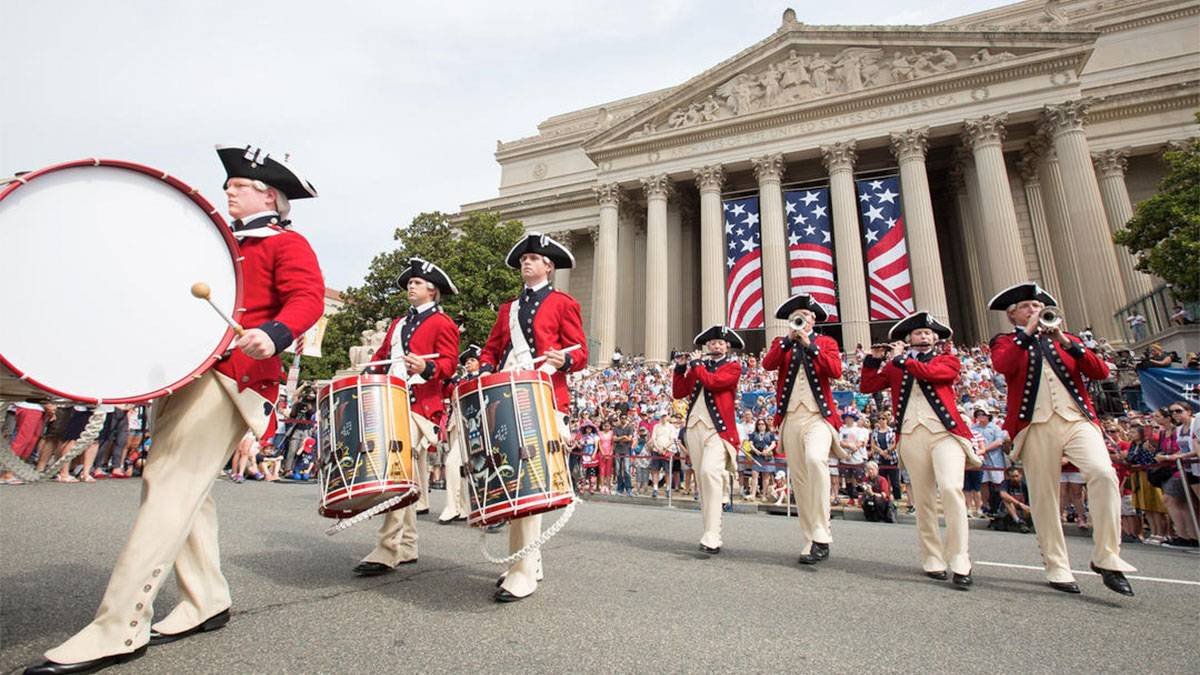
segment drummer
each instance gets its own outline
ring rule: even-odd
[[[550,275],[557,269],[570,269],[575,263],[570,251],[549,236],[533,232],[518,241],[507,254],[506,264],[521,271],[524,287],[520,296],[501,305],[494,325],[480,355],[481,372],[488,373],[496,370],[531,369],[533,358],[545,356],[541,369],[551,372],[562,438],[570,437],[567,423],[570,401],[567,385],[567,373],[583,369],[589,359],[579,304],[575,298],[550,286]],[[538,551],[513,564],[502,577],[494,597],[497,602],[513,602],[527,597],[535,591],[542,574],[541,555]],[[541,535],[541,515],[510,520],[509,535],[510,555]],[[573,346],[579,347],[568,353],[564,349]]]
[[[453,375],[459,344],[459,328],[440,306],[441,296],[457,294],[457,290],[448,275],[436,264],[413,257],[397,281],[407,289],[408,312],[393,320],[374,359],[378,361],[392,360],[390,365],[374,367],[407,380],[410,394],[410,425],[421,496],[416,503],[388,513],[381,526],[376,548],[353,569],[359,576],[373,576],[389,573],[401,565],[416,563],[418,558],[417,548],[416,515],[428,512],[428,450],[438,442],[438,426],[445,423],[444,382]]]
[[[216,511],[210,488],[248,427],[261,439],[274,434],[274,408],[283,374],[279,354],[323,315],[324,283],[315,253],[303,236],[289,228],[289,200],[317,197],[316,189],[287,164],[252,146],[218,147],[217,152],[227,174],[224,187],[245,281],[240,323],[248,327],[224,358],[193,382],[155,403],[154,449],[145,465],[141,504],[129,538],[117,561],[95,619],[81,631],[45,654],[47,660],[24,671],[32,675],[93,671],[141,657],[149,644],[163,644],[222,627],[230,620],[231,593],[220,569]],[[173,565],[179,592],[179,603],[163,620],[151,626],[153,602]],[[179,302],[192,302],[184,294]]]
[[[441,525],[451,524],[455,521],[467,520],[470,507],[461,469],[466,452],[465,443],[460,422],[451,414],[448,424],[448,443],[449,447],[444,464],[444,477],[446,489],[446,502],[437,522]],[[481,350],[477,345],[472,344],[459,354],[460,373],[447,382],[445,395],[448,400],[452,398],[454,389],[458,384],[479,377],[479,357]]]

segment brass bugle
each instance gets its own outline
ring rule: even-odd
[[[1048,329],[1058,328],[1063,322],[1063,313],[1058,307],[1048,306],[1042,309],[1039,315],[1039,324],[1041,328]]]

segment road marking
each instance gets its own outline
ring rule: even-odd
[[[1185,585],[1200,586],[1200,582],[1194,581],[1151,577],[1132,575],[1127,574],[1126,577],[1133,580],[1150,581]],[[1038,566],[979,561],[975,561],[975,564],[1007,568],[1043,571],[1044,567]],[[1099,576],[1098,574],[1089,570],[1072,570],[1072,574]]]

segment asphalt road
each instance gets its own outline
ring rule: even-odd
[[[1077,574],[1084,595],[1068,596],[1046,588],[1040,571],[985,563],[1038,566],[1041,560],[1031,535],[971,530],[976,587],[966,593],[920,575],[914,527],[835,520],[832,560],[815,568],[796,565],[799,537],[796,521],[764,514],[726,514],[724,552],[711,558],[696,551],[701,519],[696,511],[589,502],[546,548],[546,579],[534,596],[520,603],[498,606],[490,598],[499,569],[482,560],[479,534],[461,525],[437,527],[427,515],[420,518],[420,562],[380,578],[356,579],[349,570],[373,546],[374,524],[364,524],[329,538],[315,509],[317,493],[314,485],[234,484],[222,480],[216,486],[224,570],[234,592],[233,620],[222,630],[152,649],[145,657],[109,673],[291,673],[371,671],[463,672],[634,671],[644,672],[745,671],[1064,672],[1068,671],[1193,672],[1199,656],[1195,631],[1200,610],[1200,556],[1145,546],[1126,547],[1126,557],[1144,576],[1188,583],[1133,579],[1135,599],[1113,594],[1091,574]],[[90,621],[136,509],[140,480],[80,485],[43,484],[0,488],[0,672],[19,670]],[[1091,541],[1068,537],[1074,570],[1086,570]],[[174,604],[175,584],[168,583],[157,599],[158,617]],[[493,552],[500,553],[508,540],[504,535],[486,537]],[[433,493],[435,515],[443,493]]]

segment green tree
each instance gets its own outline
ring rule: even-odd
[[[1163,155],[1169,169],[1155,195],[1139,204],[1128,224],[1113,235],[1114,242],[1125,246],[1138,258],[1137,269],[1160,277],[1172,285],[1172,293],[1179,301],[1192,302],[1200,300],[1200,137],[1186,142],[1181,149],[1169,151]]]
[[[464,330],[461,340],[462,345],[473,343],[482,345],[494,321],[499,305],[519,292],[521,286],[520,273],[505,266],[504,256],[525,230],[519,221],[501,221],[496,213],[474,213],[461,223],[453,224],[447,215],[437,211],[418,214],[406,228],[397,228],[394,234],[396,248],[377,255],[370,264],[362,285],[344,290],[345,308],[330,319],[323,342],[321,359],[303,359],[302,379],[328,379],[336,370],[349,366],[348,348],[361,342],[361,333],[382,318],[389,320],[407,311],[406,291],[397,281],[411,257],[425,258],[448,272],[460,293],[443,298],[443,308]]]

